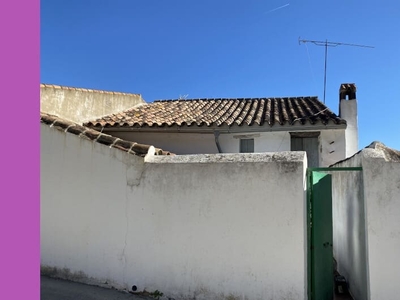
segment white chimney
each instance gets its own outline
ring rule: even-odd
[[[346,157],[349,157],[358,152],[358,119],[357,108],[356,91],[356,87],[354,83],[347,83],[345,84],[341,84],[339,94],[339,117],[347,121],[347,127],[345,133]]]

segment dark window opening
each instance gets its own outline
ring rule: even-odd
[[[304,151],[307,153],[307,157],[308,167],[319,167],[319,132],[305,132],[303,133],[291,133],[291,151]]]
[[[240,142],[240,153],[254,153],[254,139],[241,139]]]

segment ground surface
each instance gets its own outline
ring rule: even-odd
[[[154,298],[141,296],[122,292],[116,290],[93,286],[62,280],[41,276],[41,300],[129,300],[154,300]],[[351,295],[335,295],[335,300],[352,300]]]
[[[145,297],[122,292],[116,290],[108,289],[100,287],[93,286],[62,280],[41,276],[41,300],[129,300],[154,300],[154,298]]]
[[[350,294],[342,295],[336,294],[334,300],[353,300],[353,299]]]

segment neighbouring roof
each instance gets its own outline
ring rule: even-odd
[[[333,167],[346,161],[350,160],[361,153],[367,149],[372,149],[382,151],[384,157],[386,161],[395,162],[400,162],[400,151],[398,150],[387,147],[386,145],[378,141],[374,141],[369,145],[359,151],[353,155],[349,157],[339,161],[329,166],[329,167]]]
[[[150,147],[150,145],[140,144],[134,142],[123,140],[113,136],[105,134],[90,128],[76,124],[76,123],[60,118],[56,116],[41,112],[40,117],[40,122],[46,124],[59,130],[73,134],[86,139],[106,145],[135,155],[143,156],[147,154]],[[165,151],[161,149],[155,148],[155,155],[173,155],[171,152]]]
[[[152,127],[171,126],[175,125],[180,126],[220,126],[225,125],[229,126],[236,125],[241,126],[286,125],[292,125],[299,123],[303,125],[307,123],[313,125],[320,122],[325,125],[330,124],[341,125],[347,122],[335,114],[316,97],[288,97],[286,98],[254,98],[220,99],[166,100],[161,100],[141,105],[122,112],[110,115],[85,123],[86,126],[101,127],[143,127],[148,126]]]
[[[400,151],[398,150],[387,147],[386,145],[378,141],[375,141],[365,148],[375,149],[376,150],[380,150],[383,152],[384,156],[387,161],[396,162],[400,162]]]
[[[82,88],[72,87],[64,86],[49,84],[45,84],[41,83],[40,86],[42,88],[49,88],[62,90],[79,91],[84,92],[97,93],[113,95],[136,96],[142,96],[139,94],[128,93],[118,92],[108,91],[92,89]]]

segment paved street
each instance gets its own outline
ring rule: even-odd
[[[41,300],[129,300],[154,300],[154,298],[145,297],[131,294],[109,289],[98,287],[62,280],[49,278],[50,277],[41,276]]]
[[[129,300],[154,300],[154,298],[141,296],[122,292],[115,290],[78,283],[41,276],[41,300]],[[348,295],[335,295],[335,300],[347,300],[353,299]]]

